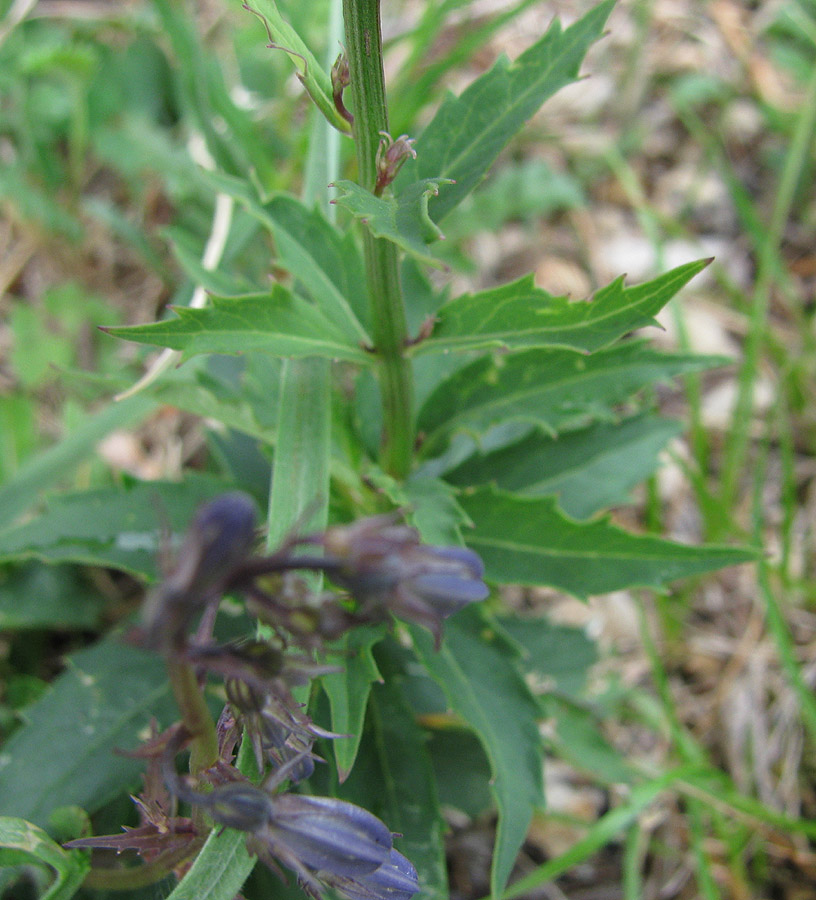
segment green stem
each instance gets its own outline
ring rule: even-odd
[[[392,242],[375,238],[367,231],[364,235],[364,251],[373,336],[377,355],[383,410],[383,442],[381,452],[381,464],[386,471],[398,478],[404,477],[410,469],[414,439],[413,404],[413,382],[410,364],[404,354],[408,336],[406,319],[400,283],[397,248]],[[372,191],[377,181],[376,156],[382,132],[389,132],[383,69],[379,0],[342,0],[354,111],[354,134],[358,166],[358,182]]]
[[[176,702],[181,712],[183,724],[192,736],[190,755],[190,772],[196,774],[214,765],[218,758],[218,743],[214,724],[193,668],[188,664],[175,659],[171,656],[167,660],[168,675]]]
[[[83,887],[98,890],[131,890],[157,883],[168,877],[176,867],[195,855],[201,844],[192,844],[182,848],[164,852],[153,861],[136,866],[109,868],[91,868],[83,883]]]

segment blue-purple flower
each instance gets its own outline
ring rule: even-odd
[[[319,896],[327,884],[355,900],[407,900],[418,890],[416,873],[411,863],[393,848],[393,836],[385,824],[370,812],[352,803],[334,798],[288,793],[273,794],[245,780],[226,782],[205,793],[193,789],[173,771],[169,754],[163,762],[167,784],[175,795],[204,809],[217,824],[247,832],[249,849],[274,868],[280,863],[295,872],[304,888],[314,896]]]
[[[443,620],[470,603],[485,599],[489,592],[483,580],[484,568],[480,557],[470,549],[453,546],[437,546],[422,544],[418,532],[409,526],[396,524],[389,515],[361,520],[348,526],[335,526],[311,540],[324,546],[327,556],[326,570],[332,580],[346,588],[361,605],[360,619],[384,609],[400,618],[415,622],[429,629],[439,645]]]
[[[339,876],[326,876],[324,879],[331,887],[351,900],[408,900],[419,891],[418,875],[414,866],[408,859],[396,850],[392,848],[386,861],[374,872],[354,878]]]
[[[255,507],[250,497],[242,492],[230,492],[217,497],[199,509],[178,552],[175,566],[158,587],[150,593],[145,603],[144,616],[147,644],[161,650],[176,649],[183,643],[186,630],[192,618],[222,591],[235,567],[248,556],[255,538]]]

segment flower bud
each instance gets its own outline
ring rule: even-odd
[[[394,523],[391,517],[381,516],[327,529],[321,538],[312,539],[323,545],[332,564],[325,569],[333,581],[347,588],[361,605],[358,618],[376,620],[378,613],[385,610],[400,618],[415,622],[429,629],[439,644],[442,621],[468,604],[485,599],[489,592],[482,579],[484,569],[480,557],[468,548],[423,545],[415,529]]]
[[[409,860],[393,847],[386,862],[373,872],[353,879],[335,876],[328,876],[324,878],[327,884],[351,900],[408,900],[419,891],[418,876],[415,868]]]
[[[386,132],[380,132],[381,137],[376,156],[376,164],[377,176],[374,193],[379,196],[385,187],[393,182],[407,158],[416,158],[416,151],[412,148],[415,140],[404,134],[394,139]]]
[[[179,551],[176,567],[147,597],[144,612],[147,645],[163,650],[181,644],[190,621],[227,581],[233,568],[247,556],[254,540],[255,508],[251,499],[243,493],[233,492],[219,496],[199,509]]]
[[[351,803],[333,798],[291,794],[279,794],[270,798],[272,810],[267,832],[271,840],[270,849],[274,854],[276,845],[282,846],[286,853],[322,879],[324,873],[351,878],[372,873],[387,861],[392,847],[392,835],[383,822],[371,813]]]
[[[215,583],[225,580],[231,569],[245,558],[252,546],[255,536],[255,506],[250,497],[242,492],[233,492],[220,495],[199,509],[179,553],[179,560],[176,570],[166,580],[189,592],[204,592]]]

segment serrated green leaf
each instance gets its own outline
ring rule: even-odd
[[[416,356],[455,350],[464,351],[495,347],[518,349],[538,347],[560,347],[589,352],[601,349],[631,331],[655,323],[653,317],[690,279],[708,265],[709,260],[701,260],[677,268],[647,283],[626,288],[622,277],[600,290],[587,302],[572,302],[566,297],[555,297],[535,286],[532,275],[487,291],[463,295],[442,306],[436,314],[436,323],[430,337],[416,344],[411,352]]]
[[[165,527],[178,534],[185,532],[199,504],[232,487],[219,479],[189,474],[183,482],[138,482],[126,487],[108,487],[51,497],[45,512],[33,519],[0,533],[0,560],[37,559],[48,562],[73,562],[117,568],[143,578],[153,578],[156,573],[156,561],[161,545],[161,531]]]
[[[438,195],[440,185],[450,184],[450,179],[430,177],[405,186],[397,196],[379,197],[353,182],[345,180],[337,182],[335,186],[343,192],[334,201],[364,223],[375,237],[388,239],[416,258],[438,268],[444,265],[427,249],[427,244],[444,236],[428,215],[429,200]]]
[[[19,855],[23,860],[45,864],[55,871],[56,879],[42,895],[41,900],[69,900],[78,890],[90,868],[90,859],[86,851],[66,851],[52,840],[42,829],[22,819],[3,816],[0,820],[0,847]]]
[[[304,357],[315,356],[367,364],[372,361],[362,347],[332,325],[320,310],[277,283],[271,291],[234,298],[212,297],[212,307],[200,309],[174,307],[176,318],[144,325],[106,328],[107,333],[132,341],[179,350],[185,360],[199,353],[235,354],[250,350],[262,350],[279,357]]]
[[[306,290],[311,298],[334,323],[358,343],[369,345],[373,342],[362,325],[368,315],[368,309],[363,261],[352,231],[341,232],[329,223],[318,208],[310,209],[298,200],[287,195],[281,194],[273,197],[263,208],[266,214],[266,221],[274,236],[278,263],[293,275]]]
[[[341,132],[346,133],[350,132],[350,125],[340,114],[334,105],[331,78],[294,29],[283,19],[274,0],[249,0],[245,7],[264,20],[276,49],[285,50],[296,66],[299,79],[310,96],[328,121]]]
[[[504,57],[500,58],[490,71],[476,80],[458,98],[449,95],[415,144],[417,158],[407,160],[396,182],[398,192],[404,186],[425,178],[448,177],[456,182],[431,201],[429,207],[431,218],[438,223],[476,186],[509,140],[550,96],[577,77],[580,65],[590,45],[602,35],[604,25],[615,0],[605,0],[564,31],[556,19],[542,38],[527,50],[512,64]]]
[[[484,17],[474,16],[469,20],[467,28],[458,30],[455,41],[451,42],[442,54],[433,53],[433,49],[445,25],[446,18],[455,8],[469,5],[467,0],[424,5],[422,18],[411,35],[409,57],[400,66],[391,84],[391,94],[395,101],[395,108],[391,117],[393,134],[406,131],[437,92],[446,72],[468,66],[481,49],[488,45],[490,37],[505,26],[537,0],[519,0],[515,4],[501,7]],[[405,125],[393,123],[396,117]]]
[[[176,714],[164,667],[156,656],[131,647],[114,638],[69,657],[67,670],[54,681],[49,692],[24,712],[26,723],[6,742],[0,755],[0,790],[4,811],[44,826],[51,812],[60,806],[77,805],[92,814],[124,790],[134,789],[145,762],[114,753],[115,749],[131,749],[147,736],[150,719],[155,716],[162,726],[167,726]]]
[[[571,517],[579,519],[587,518],[600,510],[627,502],[631,490],[657,468],[659,453],[671,439],[682,431],[681,423],[647,414],[614,423],[600,423],[553,437],[535,430],[515,443],[486,454],[476,454],[445,474],[446,480],[460,487],[494,484],[503,490],[528,496],[556,496],[561,509]]]
[[[399,836],[395,841],[395,847],[415,865],[419,874],[421,894],[431,900],[444,900],[448,897],[443,835],[444,825],[441,815],[424,733],[405,699],[398,678],[373,686],[367,714],[365,738],[357,765],[338,796],[364,806],[377,815]]]
[[[338,643],[337,649],[343,662],[343,672],[324,675],[320,683],[328,698],[331,711],[332,730],[340,734],[349,736],[336,739],[333,745],[340,783],[345,781],[352,769],[359,748],[367,705],[372,683],[383,680],[372,653],[373,646],[382,639],[383,630],[365,627],[356,629],[343,637]]]
[[[295,277],[332,324],[355,344],[371,345],[371,340],[361,323],[368,313],[364,289],[364,272],[361,257],[352,235],[343,234],[331,225],[317,208],[311,209],[295,198],[286,194],[276,194],[266,202],[261,202],[256,191],[247,181],[218,172],[209,172],[204,175],[205,180],[216,190],[231,196],[272,233],[275,240],[279,264]]]
[[[415,647],[422,664],[444,692],[449,705],[476,733],[490,761],[493,778],[491,788],[499,814],[491,875],[491,894],[498,897],[508,879],[518,851],[524,840],[535,808],[543,804],[543,762],[538,724],[539,709],[516,665],[517,648],[476,608],[470,607],[452,618],[445,624],[445,639],[439,652],[434,651],[432,639],[420,628],[411,628]]]
[[[582,524],[569,519],[559,511],[553,498],[523,498],[491,489],[480,489],[459,499],[476,526],[465,535],[467,544],[483,558],[487,580],[499,583],[516,583],[554,587],[582,598],[635,586],[661,588],[678,579],[757,559],[755,550],[711,545],[698,547],[675,543],[652,536],[633,535],[615,526],[607,518]]]
[[[669,380],[679,375],[724,364],[727,359],[688,354],[658,352],[639,341],[631,341],[588,355],[571,350],[535,349],[507,356],[483,357],[457,370],[429,395],[419,412],[418,428],[427,434],[422,455],[429,456],[439,453],[450,435],[460,431],[479,435],[500,424],[523,421],[552,433],[581,425],[593,418],[609,418],[614,407],[648,385]]]

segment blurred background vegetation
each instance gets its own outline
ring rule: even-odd
[[[454,290],[481,289],[533,271],[541,288],[580,299],[624,272],[635,282],[702,255],[716,260],[661,316],[665,345],[728,355],[733,366],[687,379],[685,392],[657,390],[653,402],[690,423],[635,503],[618,512],[628,525],[685,540],[757,540],[767,558],[660,596],[625,592],[585,605],[547,591],[508,592],[508,603],[544,609],[556,624],[582,627],[594,644],[580,643],[553,699],[563,726],[549,738],[548,811],[537,818],[518,869],[552,860],[553,881],[536,896],[582,898],[816,898],[813,818],[816,814],[816,546],[816,191],[816,2],[812,0],[618,0],[606,39],[592,49],[583,70],[590,76],[556,95],[501,157],[484,189],[445,222],[447,280]],[[300,190],[309,108],[285,54],[268,50],[258,24],[236,1],[42,0],[36,4],[2,1],[0,22],[0,521],[14,517],[17,495],[2,488],[22,471],[30,487],[104,485],[124,478],[177,477],[184,468],[236,470],[262,494],[266,468],[251,440],[270,426],[251,399],[267,391],[265,373],[191,361],[147,399],[112,405],[111,396],[138,381],[151,355],[101,334],[95,326],[152,321],[171,303],[188,304],[194,288],[169,249],[195,260],[203,255],[212,230],[213,195],[198,173],[213,162],[229,173],[254,169],[267,189]],[[383,10],[394,135],[427,99],[467,84],[502,52],[514,59],[558,15],[568,23],[593,5],[589,0],[385,0]],[[43,566],[35,560],[0,573],[0,739],[11,734],[63,664],[62,658],[134,610],[139,592],[129,579],[91,568]],[[450,865],[455,896],[477,898],[486,892],[492,822],[474,801],[474,816],[450,822]],[[630,765],[657,775],[683,763],[702,775],[679,780],[626,829],[612,829],[604,815],[624,798],[620,772]],[[222,270],[249,285],[265,281],[269,257],[248,215],[236,210]],[[287,0],[286,15],[322,57],[323,0]],[[206,422],[215,405],[235,429],[226,434]],[[60,454],[27,469],[42,450],[57,445]],[[22,610],[15,600],[23,590],[42,599]]]

